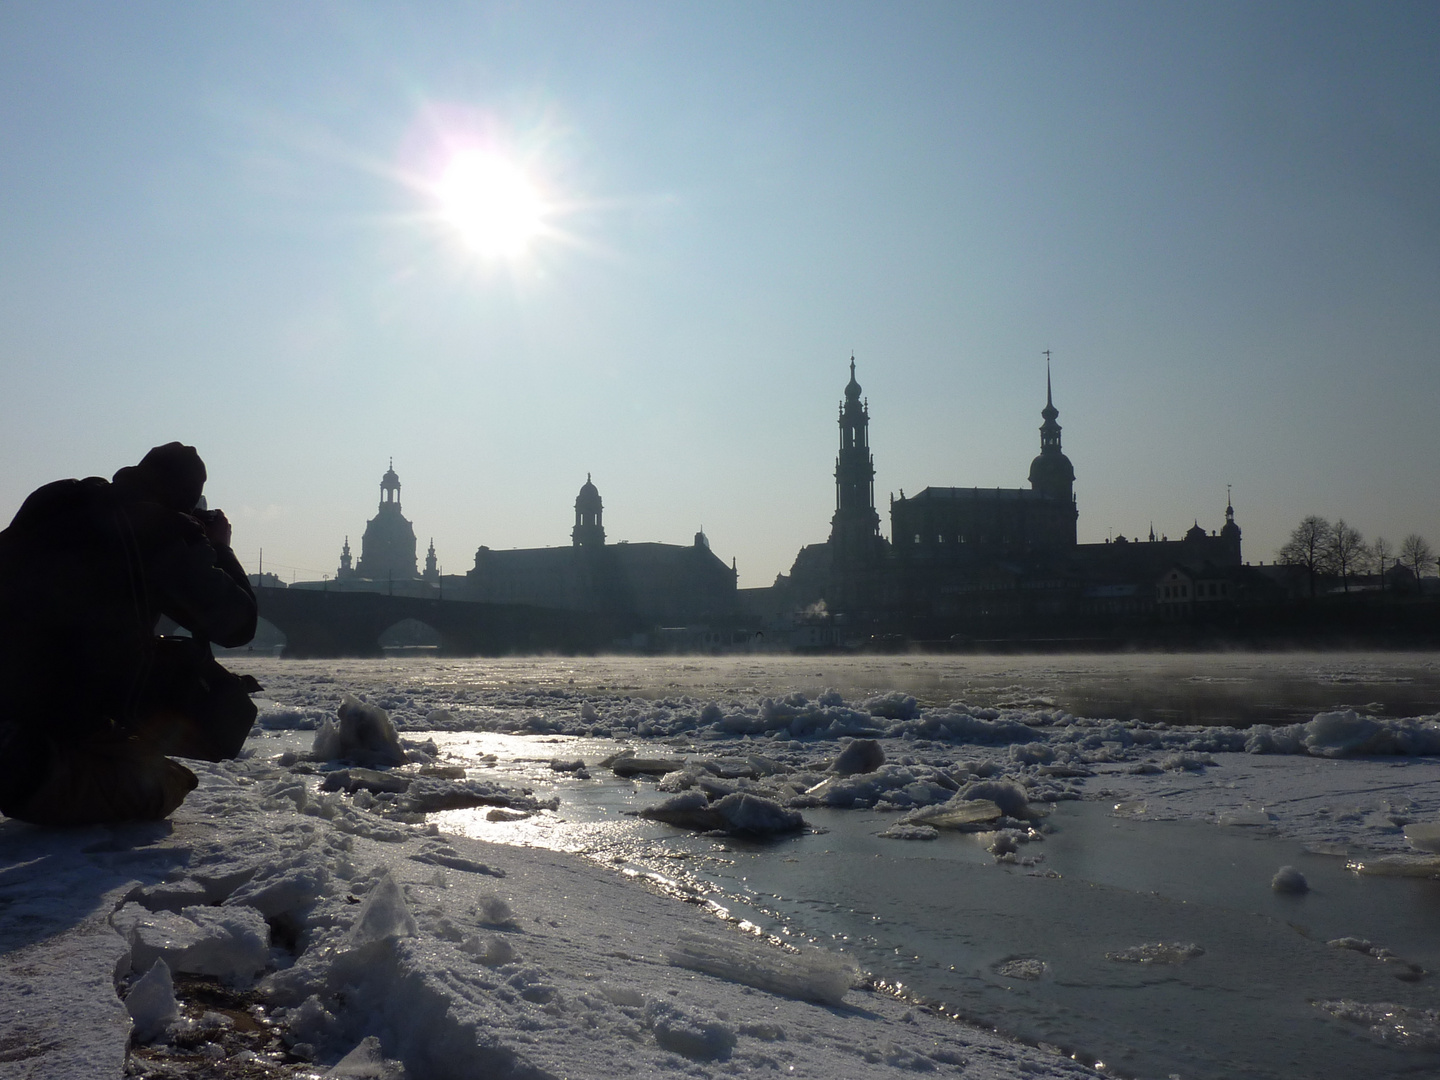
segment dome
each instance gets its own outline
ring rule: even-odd
[[[1201,540],[1205,539],[1207,534],[1203,528],[1199,526],[1197,520],[1190,530],[1185,533],[1185,540]]]
[[[862,389],[855,376],[855,362],[852,355],[850,366],[850,379],[845,388],[845,395],[847,400],[859,400]]]
[[[1069,458],[1063,453],[1056,451],[1047,451],[1033,458],[1029,473],[1029,481],[1033,490],[1046,491],[1068,490],[1075,480],[1075,471]]]
[[[599,504],[601,500],[598,490],[594,485],[588,472],[587,479],[577,495],[577,506]]]

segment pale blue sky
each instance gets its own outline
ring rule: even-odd
[[[869,402],[882,522],[888,493],[934,485],[1022,486],[1037,448],[1047,347],[1086,540],[1218,525],[1230,482],[1249,560],[1267,560],[1303,514],[1344,517],[1369,535],[1440,534],[1440,4],[863,4],[9,4],[0,9],[0,519],[47,479],[110,472],[172,437],[196,443],[210,466],[210,501],[231,513],[241,557],[302,579],[333,571],[344,535],[357,543],[392,454],[422,547],[432,535],[447,573],[469,570],[476,548],[567,544],[576,490],[593,472],[611,539],[688,541],[703,524],[718,555],[738,558],[742,585],[764,585],[829,528],[838,406],[852,348]],[[483,128],[514,146],[561,208],[523,261],[485,265],[440,224],[420,179],[433,174],[446,138]]]

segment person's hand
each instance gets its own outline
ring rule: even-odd
[[[212,546],[219,548],[227,548],[231,546],[232,528],[223,511],[217,509],[207,511],[201,520],[205,530],[205,535]]]

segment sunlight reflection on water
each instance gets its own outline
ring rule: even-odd
[[[878,812],[811,810],[805,816],[823,830],[764,844],[699,836],[632,816],[658,798],[653,781],[617,779],[597,762],[627,746],[654,754],[658,746],[640,740],[410,731],[408,738],[433,736],[446,763],[464,764],[470,776],[559,798],[558,808],[512,821],[486,808],[432,814],[439,828],[498,842],[571,851],[704,899],[768,932],[808,937],[854,953],[864,967],[983,1024],[1105,1060],[1120,1074],[1208,1080],[1239,1075],[1262,1078],[1433,1075],[1440,1037],[1421,1051],[1384,1043],[1318,1006],[1323,1001],[1395,1002],[1418,1013],[1440,1009],[1433,976],[1407,983],[1371,955],[1325,944],[1342,935],[1368,939],[1431,971],[1440,970],[1440,882],[1363,879],[1344,871],[1344,859],[1307,852],[1260,829],[1149,820],[1140,798],[1116,815],[1110,803],[1061,804],[1049,821],[1052,832],[1020,854],[1045,856],[1035,868],[1000,865],[972,839],[951,834],[928,844],[883,840],[875,835],[895,819]],[[1304,720],[1323,710],[1350,705],[1380,716],[1428,715],[1440,711],[1440,659],[1434,653],[1023,657],[636,657],[272,662],[256,669],[265,677],[332,682],[357,693],[447,690],[460,711],[539,715],[592,699],[609,705],[686,697],[702,701],[838,689],[849,702],[892,689],[914,694],[924,706],[959,701],[986,707],[1060,709],[1087,716],[1233,723]],[[1313,888],[1304,896],[1278,896],[1268,885],[1280,865],[1300,866]],[[1183,963],[1124,964],[1109,957],[1159,943]],[[586,762],[593,780],[550,768],[551,760]]]
[[[933,843],[910,844],[877,838],[894,817],[869,811],[809,810],[806,818],[824,830],[766,843],[704,837],[628,815],[657,798],[653,782],[618,779],[594,763],[626,744],[610,740],[436,733],[446,759],[478,763],[473,773],[559,795],[560,807],[519,821],[490,821],[484,808],[432,815],[440,828],[499,842],[572,851],[668,885],[769,933],[802,936],[855,954],[866,969],[982,1024],[1107,1062],[1118,1074],[1193,1078],[1403,1076],[1433,1062],[1434,1051],[1385,1046],[1315,1006],[1321,1000],[1391,1001],[1421,1010],[1440,1007],[1431,979],[1405,983],[1373,958],[1325,944],[1341,936],[1370,938],[1430,970],[1440,969],[1440,882],[1364,880],[1346,872],[1341,858],[1316,855],[1258,829],[1121,819],[1104,803],[1057,805],[1046,839],[1021,851],[1044,858],[1034,867],[1002,866],[971,837],[950,834]],[[1182,963],[1121,964],[1113,958],[1139,946],[1166,942],[1202,950]],[[1268,882],[1279,865],[1299,865],[1313,886],[1305,897],[1278,896]],[[584,758],[596,779],[580,780],[549,769],[550,758]]]

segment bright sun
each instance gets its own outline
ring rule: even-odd
[[[456,228],[470,246],[483,256],[491,258],[514,258],[523,254],[543,227],[546,208],[539,191],[526,174],[511,161],[497,154],[475,150],[459,152],[453,157],[435,187],[444,219]]]

